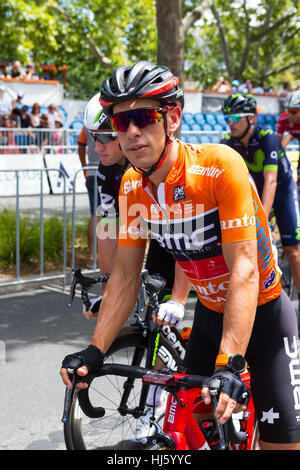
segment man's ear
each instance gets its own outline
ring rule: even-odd
[[[178,105],[172,109],[168,112],[168,130],[170,134],[172,134],[176,132],[179,128],[181,123],[182,113],[182,111],[179,105]]]

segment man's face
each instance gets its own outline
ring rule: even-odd
[[[142,168],[148,171],[159,158],[164,148],[166,140],[166,136],[164,128],[164,122],[162,116],[158,112],[158,117],[157,122],[147,125],[143,128],[139,127],[133,120],[129,120],[127,129],[122,132],[118,131],[118,137],[122,150],[132,165],[138,168]],[[157,100],[149,99],[141,99],[139,100],[130,100],[119,103],[115,105],[113,110],[114,114],[121,113],[126,111],[139,110],[143,113],[142,108],[160,108],[161,106]]]
[[[248,119],[251,125],[254,121],[254,115],[249,115],[242,113],[232,113],[229,115],[225,116],[225,118],[229,125],[231,133],[232,136],[236,138],[243,136],[247,129],[248,125]]]
[[[97,131],[93,131],[91,134],[95,141],[95,150],[98,154],[100,158],[102,164],[106,166],[111,166],[115,164],[123,165],[125,162],[125,158],[119,146],[118,138],[114,137],[114,140],[106,141],[113,138],[113,135],[110,130],[99,130]]]
[[[291,124],[300,124],[300,108],[290,108],[287,110],[288,116],[288,118]]]

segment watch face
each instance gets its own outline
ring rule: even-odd
[[[243,356],[238,354],[237,354],[230,356],[228,364],[231,369],[235,372],[239,373],[244,371],[245,367],[245,360]]]

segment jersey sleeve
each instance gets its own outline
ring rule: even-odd
[[[280,116],[277,122],[276,127],[276,134],[280,137],[282,137],[285,131],[285,128],[284,128],[282,116]]]
[[[260,132],[261,144],[264,155],[263,170],[269,170],[278,171],[279,156],[281,155],[282,151],[281,144],[279,138],[270,130],[263,130],[263,128]]]
[[[253,240],[256,239],[256,225],[250,177],[247,167],[241,156],[237,152],[230,148],[224,146],[223,153],[223,169],[222,176],[214,181],[214,190],[219,212],[220,224],[221,229],[222,243],[227,243],[239,241]]]
[[[78,145],[81,145],[85,146],[87,145],[87,141],[85,131],[85,127],[83,126],[80,133],[78,138],[77,141]]]

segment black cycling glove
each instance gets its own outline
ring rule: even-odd
[[[76,371],[79,367],[83,366],[87,367],[89,373],[95,372],[102,366],[105,355],[101,351],[100,349],[93,345],[89,345],[86,349],[66,356],[62,362],[62,368],[71,369]]]
[[[226,369],[220,369],[215,371],[213,375],[208,379],[205,385],[203,383],[203,387],[205,386],[211,389],[215,387],[215,379],[218,379],[220,382],[220,386],[219,391],[224,393],[228,395],[238,403],[247,406],[250,396],[250,392],[241,380],[240,376],[233,373]]]

